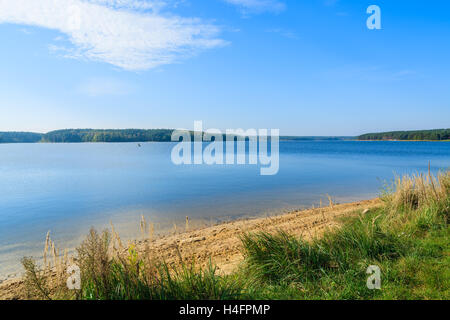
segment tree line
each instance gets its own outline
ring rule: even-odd
[[[42,137],[42,134],[38,133],[26,132],[0,132],[0,143],[35,143],[41,141]]]
[[[151,141],[166,142],[171,141],[171,137],[173,130],[165,129],[150,129],[146,130],[142,129],[122,129],[124,130],[116,129],[67,129],[61,130],[53,131],[43,135],[41,142],[60,143],[70,143],[93,142],[153,142]]]
[[[59,143],[71,143],[94,142],[152,142],[150,141],[166,142],[171,141],[171,137],[173,130],[167,129],[151,129],[147,130],[141,129],[66,129],[48,132],[44,134],[27,132],[0,132],[0,143],[34,143],[38,142]]]
[[[413,140],[430,140],[435,141],[450,140],[450,129],[437,129],[433,130],[428,130],[406,131],[396,131],[390,132],[374,133],[364,134],[358,137],[359,140]]]

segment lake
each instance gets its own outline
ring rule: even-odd
[[[259,167],[250,165],[218,166],[177,166],[171,163],[170,154],[174,143],[142,143],[140,148],[136,143],[56,144],[0,144],[0,279],[21,270],[19,260],[25,255],[39,256],[43,250],[46,232],[51,230],[52,239],[62,248],[74,248],[93,225],[100,229],[107,227],[111,221],[124,238],[140,237],[139,222],[141,214],[156,224],[156,231],[162,234],[183,229],[187,215],[194,227],[239,218],[278,214],[288,210],[317,206],[321,199],[326,203],[328,194],[337,202],[346,202],[372,198],[379,194],[384,183],[392,181],[395,174],[427,172],[429,160],[433,172],[450,167],[450,142],[369,142],[347,141],[281,141],[280,146],[280,170],[276,176],[261,176]]]

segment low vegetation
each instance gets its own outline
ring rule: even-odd
[[[124,247],[115,231],[99,234],[93,229],[77,250],[76,259],[70,262],[67,254],[61,255],[48,237],[43,266],[39,266],[31,259],[27,258],[23,260],[29,297],[45,299],[374,299],[450,299],[450,248],[448,227],[450,206],[450,171],[440,173],[437,177],[420,175],[400,177],[381,196],[384,202],[383,207],[366,212],[360,211],[342,221],[341,227],[329,230],[322,236],[307,242],[297,235],[287,234],[282,231],[272,234],[263,232],[243,235],[242,239],[244,259],[242,266],[231,275],[218,275],[212,264],[204,270],[196,268],[195,264],[185,264],[180,252],[179,263],[168,264],[154,256],[148,247],[142,252],[137,252],[133,246]],[[81,269],[81,290],[68,290],[66,283],[67,278],[65,266],[76,263]],[[369,290],[366,283],[368,266],[378,266],[381,271],[381,290]]]

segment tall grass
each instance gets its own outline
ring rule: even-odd
[[[139,253],[133,245],[124,247],[113,227],[112,232],[106,231],[100,234],[96,230],[92,229],[87,237],[77,249],[77,254],[74,260],[81,272],[81,290],[69,290],[66,285],[67,274],[59,275],[52,266],[39,267],[31,258],[24,258],[22,262],[26,271],[25,275],[29,298],[42,299],[75,299],[98,300],[150,300],[172,300],[176,299],[193,300],[239,299],[242,289],[242,284],[229,276],[219,276],[211,263],[207,268],[203,270],[196,267],[194,263],[187,265],[179,252],[179,262],[172,265],[158,259],[147,246],[144,252]],[[52,282],[55,275],[60,281]],[[60,269],[65,269],[66,265]]]
[[[418,175],[397,178],[392,187],[382,196],[385,204],[382,208],[364,214],[360,212],[355,216],[344,221],[341,228],[328,231],[321,237],[308,242],[294,235],[289,235],[281,231],[274,234],[265,233],[247,234],[242,237],[246,267],[246,276],[254,279],[254,287],[260,289],[252,291],[253,296],[263,298],[280,296],[280,291],[283,298],[346,298],[353,299],[376,298],[449,298],[449,279],[450,267],[449,258],[448,223],[450,207],[450,172],[440,172],[437,177]],[[383,269],[385,285],[391,290],[371,291],[365,287],[366,269],[369,265],[378,265]],[[415,266],[422,266],[423,270],[433,270],[435,276],[441,276],[444,280],[439,282],[427,273],[419,272]],[[408,271],[404,270],[406,264],[413,267]]]

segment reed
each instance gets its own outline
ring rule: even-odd
[[[67,266],[74,262],[73,257],[68,256],[68,251],[64,250],[62,255],[61,251],[52,240],[49,231],[46,236],[43,257],[43,262],[42,267],[38,265],[35,260],[29,257],[24,257],[22,260],[22,264],[25,269],[25,279],[26,295],[31,298],[37,297],[49,299],[51,295],[59,297],[64,296],[63,290],[61,290],[67,281],[66,270]]]
[[[433,176],[430,171],[427,175],[419,174],[407,175],[396,178],[392,186],[385,194],[383,198],[389,206],[392,211],[396,211],[415,210],[428,205],[432,205],[446,199],[449,193],[450,175],[450,171],[439,172],[437,176]]]

